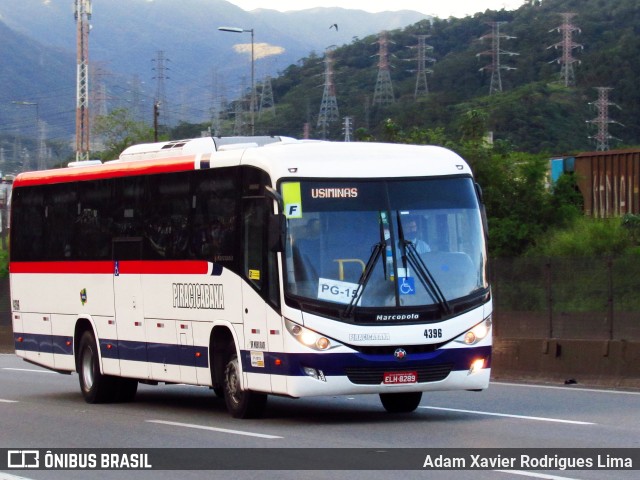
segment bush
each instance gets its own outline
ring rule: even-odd
[[[624,228],[620,219],[597,219],[582,217],[574,220],[568,228],[551,232],[540,240],[536,245],[526,253],[530,256],[565,257],[590,257],[612,255],[619,255],[633,252],[634,242],[629,230]]]

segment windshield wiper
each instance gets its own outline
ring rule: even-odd
[[[436,281],[426,265],[418,253],[413,242],[404,238],[404,234],[399,212],[397,218],[399,240],[402,247],[402,257],[403,265],[406,273],[407,261],[414,268],[421,282],[431,297],[441,308],[445,314],[451,313],[451,306],[444,296]]]
[[[354,308],[360,300],[373,271],[375,265],[386,247],[386,242],[382,241],[375,244],[367,263],[359,279],[357,288],[349,303],[343,313],[343,317],[350,317],[353,313]]]

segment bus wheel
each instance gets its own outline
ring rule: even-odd
[[[422,392],[407,392],[403,393],[390,393],[380,394],[380,398],[383,406],[388,413],[406,413],[413,412],[418,406],[422,397]]]
[[[232,353],[229,358],[225,368],[223,386],[225,402],[228,410],[234,418],[257,418],[261,417],[266,406],[267,398],[266,394],[259,393],[241,389],[241,386],[239,362],[236,354]]]
[[[80,388],[84,398],[87,403],[105,403],[113,400],[115,390],[115,386],[112,378],[104,375],[100,372],[99,359],[95,337],[91,331],[85,331],[82,335],[80,340],[76,368],[79,375]]]

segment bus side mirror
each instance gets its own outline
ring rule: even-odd
[[[284,251],[284,247],[286,231],[286,219],[285,214],[279,213],[277,214],[273,214],[269,216],[268,235],[268,242],[269,250],[273,252],[280,252]]]
[[[486,237],[488,238],[488,232],[489,228],[488,224],[488,220],[485,203],[484,202],[484,195],[481,187],[476,181],[475,186],[476,192],[479,203],[482,221]]]

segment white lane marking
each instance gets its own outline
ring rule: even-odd
[[[494,470],[497,472],[506,473],[516,475],[531,477],[549,480],[577,480],[569,477],[563,477],[533,472],[529,472],[516,470]]]
[[[476,411],[460,409],[426,406],[421,406],[418,408],[437,410],[457,412],[493,416],[513,418],[529,420],[574,424],[579,425],[594,425],[596,423],[579,421],[559,419],[543,417],[526,416],[520,415],[498,413],[492,412]]]
[[[221,428],[204,426],[202,425],[190,424],[175,422],[159,420],[146,420],[146,422],[160,424],[205,430],[232,434],[249,436],[268,439],[279,439],[284,437],[271,435],[235,430],[225,429]]]
[[[577,386],[555,386],[545,385],[523,384],[500,382],[491,382],[492,385],[520,387],[532,388],[549,389],[553,389],[565,391],[581,392],[602,393],[633,395],[640,395],[640,392],[617,390],[598,389],[590,388],[584,388]]]
[[[28,369],[16,368],[4,367],[3,370],[16,371],[30,372],[37,373],[44,373],[53,374],[58,373],[50,370],[46,370],[42,369],[43,370],[37,369]]]
[[[17,476],[6,473],[0,472],[0,480],[33,480],[26,477]]]
[[[1,399],[0,398],[0,403],[19,403],[19,402],[15,400]]]

